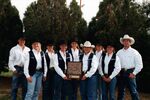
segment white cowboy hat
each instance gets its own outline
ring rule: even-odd
[[[134,38],[129,36],[130,35],[125,34],[121,39],[120,37],[120,43],[123,44],[123,40],[128,39],[126,40],[130,40],[130,45],[133,45],[135,42]]]
[[[83,44],[80,44],[81,47],[89,47],[94,48],[96,47],[89,42],[91,41],[87,41]]]

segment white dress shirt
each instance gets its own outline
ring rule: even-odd
[[[97,71],[98,65],[98,61],[96,56],[94,54],[93,56],[91,65],[91,69],[85,74],[86,77],[90,77]],[[91,52],[87,54],[84,54],[82,61],[83,63],[83,67],[82,68],[83,72],[86,72],[88,69],[88,59],[91,53]]]
[[[42,68],[42,62],[41,64],[42,57],[41,56],[41,52],[38,52],[34,49],[32,50],[34,55],[37,62],[36,70],[37,68],[37,70],[41,68]],[[29,72],[29,63],[30,61],[29,62],[30,58],[29,52],[26,57],[25,63],[24,66],[24,73],[27,78],[30,77]],[[46,78],[47,72],[47,66],[45,57],[43,54],[44,58],[44,75]]]
[[[96,51],[95,54],[98,60],[100,61],[101,56],[103,51],[102,50],[100,51]]]
[[[75,51],[72,47],[71,49],[73,57],[73,61],[79,61],[79,49],[75,49]]]
[[[16,71],[15,67],[13,66],[17,65],[20,66],[24,66],[25,58],[28,53],[30,50],[29,48],[25,46],[23,50],[19,45],[17,45],[15,46],[10,50],[9,59],[8,65],[10,70],[12,71]]]
[[[135,68],[133,72],[134,75],[138,74],[141,70],[143,67],[142,57],[141,56],[138,51],[130,47],[129,48],[125,50],[124,48],[118,51],[117,54],[119,56],[121,63],[121,68],[128,69]]]
[[[58,61],[58,54],[55,54],[54,59],[54,68],[58,75],[59,75],[63,78],[67,76],[63,73],[63,72],[59,66]],[[66,62],[66,52],[64,53],[60,50],[59,52],[63,59],[65,63],[65,69],[67,69]],[[71,56],[70,54],[70,61],[72,61]]]
[[[47,67],[52,68],[54,67],[54,59],[55,53],[53,52],[48,52],[48,50],[45,52],[47,52],[50,59],[50,64],[48,65],[51,65]]]
[[[103,74],[102,65],[102,59],[101,57],[101,62],[99,68],[99,72],[102,77],[104,74],[108,74],[109,67],[108,69],[110,61],[113,55],[113,53],[109,55],[108,54],[107,52],[106,55],[104,59],[104,64],[105,62],[104,66],[105,64],[104,68],[104,72]],[[118,73],[119,75],[120,69],[121,71],[121,66],[119,57],[117,56],[116,55],[116,60],[114,66],[115,67],[113,71],[109,77],[111,79],[113,79]]]

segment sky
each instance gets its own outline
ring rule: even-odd
[[[91,18],[95,16],[99,9],[98,10],[99,3],[103,0],[82,0],[82,5],[83,5],[82,9],[83,15],[83,19],[84,17],[86,21],[89,22],[91,21]],[[38,0],[11,0],[12,5],[15,6],[16,6],[17,10],[18,9],[21,20],[23,19],[25,11],[26,11],[26,8],[33,2]],[[136,2],[141,3],[142,3],[143,0],[135,0]],[[69,5],[72,0],[67,0],[67,5]],[[79,5],[80,0],[76,0],[78,3]],[[150,0],[147,0],[149,1],[150,1]]]

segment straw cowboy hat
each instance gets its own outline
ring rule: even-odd
[[[133,45],[135,42],[134,38],[129,36],[130,35],[125,34],[121,39],[120,37],[120,43],[123,44],[123,40],[130,40],[130,45]]]
[[[80,44],[81,47],[87,47],[94,48],[96,47],[89,42],[91,41],[87,41],[83,44]]]

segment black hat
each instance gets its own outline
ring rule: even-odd
[[[106,47],[110,46],[114,48],[116,47],[114,43],[112,42],[108,42],[106,46]]]
[[[50,40],[48,41],[47,42],[47,46],[54,46],[54,41]]]
[[[61,39],[58,44],[59,46],[62,45],[67,45],[67,41],[65,39]]]
[[[73,38],[72,40],[71,38],[71,43],[74,42],[78,42],[78,39],[77,38]]]
[[[21,33],[17,35],[17,40],[26,40],[26,39],[23,33]]]

